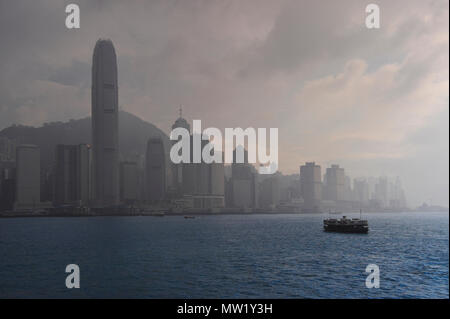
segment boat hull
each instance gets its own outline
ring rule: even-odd
[[[329,232],[349,233],[368,233],[368,226],[352,225],[324,225],[324,231]]]

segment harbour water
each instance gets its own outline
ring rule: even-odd
[[[449,213],[403,213],[374,213],[362,215],[368,220],[370,229],[368,234],[325,233],[322,228],[322,221],[329,215],[240,215],[198,216],[192,220],[180,216],[150,217],[12,218],[0,219],[0,298],[281,298],[449,298]],[[76,263],[80,268],[81,289],[67,289],[65,285],[65,266]],[[367,289],[365,283],[367,275],[365,269],[368,264],[377,264],[380,270],[380,288]]]

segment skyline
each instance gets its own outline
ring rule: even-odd
[[[267,194],[257,199],[265,208],[280,204],[280,209],[286,209],[285,205],[289,202],[297,208],[298,204],[309,196],[323,203],[322,212],[343,204],[359,205],[369,210],[378,209],[414,209],[405,202],[406,198],[399,177],[387,176],[370,176],[355,178],[345,172],[345,168],[333,164],[321,173],[321,166],[313,162],[300,163],[300,174],[284,175],[278,171],[268,175],[259,173],[256,165],[249,162],[248,151],[240,145],[236,145],[235,153],[237,148],[243,148],[244,163],[236,163],[235,154],[231,165],[226,165],[222,162],[209,164],[202,161],[199,167],[194,163],[183,164],[182,171],[192,177],[196,167],[213,172],[215,177],[206,184],[216,185],[211,189],[219,190],[217,182],[220,177],[231,186],[230,179],[236,177],[234,171],[236,167],[246,166],[236,176],[258,175],[257,187]],[[90,172],[95,166],[91,153],[96,147],[90,141],[91,130],[96,124],[89,118],[76,121],[50,123],[40,128],[22,126],[10,127],[13,131],[17,129],[25,129],[35,137],[41,136],[30,142],[30,134],[0,137],[0,153],[3,159],[2,165],[6,186],[3,195],[8,196],[8,183],[14,175],[14,167],[18,173],[21,169],[16,166],[15,160],[19,155],[15,155],[14,149],[31,146],[38,150],[45,149],[41,154],[41,176],[45,176],[42,183],[41,198],[42,204],[47,205],[51,202],[57,207],[74,204],[97,208],[100,203],[96,197],[94,189],[90,190]],[[120,198],[122,204],[128,205],[138,202],[167,200],[197,190],[195,179],[189,178],[177,187],[180,171],[174,167],[166,171],[166,178],[161,180],[161,167],[164,171],[166,159],[170,158],[166,150],[170,149],[169,138],[162,131],[155,133],[156,127],[127,112],[120,112],[123,118],[118,122],[122,124],[121,150],[128,149],[119,154],[120,168]],[[316,195],[302,192],[302,181],[302,170],[311,165],[318,169],[313,179],[319,188]],[[138,135],[129,132],[131,117],[137,127],[144,123],[150,126],[152,132]],[[40,130],[49,128],[53,135],[64,136],[72,140],[70,145],[63,139],[55,144],[55,140],[43,139]],[[139,136],[150,136],[148,140],[144,138],[138,148],[144,148],[142,152],[133,147],[131,152],[126,142]],[[72,139],[80,134],[79,121],[85,122],[83,130],[90,130],[80,138]],[[172,126],[189,126],[184,118],[178,118]],[[4,198],[6,207],[12,203],[10,197]],[[224,165],[229,167],[228,173],[222,172]],[[145,181],[137,175],[145,175]],[[317,204],[309,204],[311,210]],[[104,161],[102,167],[110,165]],[[165,188],[165,180],[170,182]],[[161,197],[157,193],[169,195]],[[439,210],[443,207],[432,206]],[[201,144],[206,147],[206,140]],[[148,173],[154,175],[150,179]],[[278,191],[273,191],[274,186]],[[243,194],[243,189],[238,194]],[[201,178],[202,183],[206,182]]]
[[[160,2],[147,3],[136,1],[126,5],[116,2],[80,2],[82,28],[71,33],[64,28],[60,5],[47,6],[38,1],[29,5],[30,11],[17,11],[16,4],[8,4],[8,10],[1,10],[2,22],[14,26],[1,31],[8,44],[0,55],[0,65],[5,72],[1,75],[0,130],[14,123],[39,126],[45,122],[84,117],[90,113],[90,68],[92,49],[98,37],[108,37],[113,40],[118,54],[119,90],[119,107],[154,124],[168,134],[180,104],[184,105],[187,119],[201,118],[206,127],[279,127],[280,170],[286,174],[297,173],[301,163],[315,161],[324,168],[338,163],[356,177],[363,175],[383,176],[401,176],[410,204],[416,206],[431,199],[434,204],[448,207],[448,70],[448,2],[419,2],[409,7],[381,1],[382,27],[378,31],[362,29],[364,5],[353,1],[342,7],[337,4],[319,4],[291,1],[261,3],[256,11],[252,2],[243,3],[233,2],[204,4],[204,11],[196,12],[196,1],[188,3]]]

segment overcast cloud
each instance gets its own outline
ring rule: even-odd
[[[204,127],[279,127],[280,170],[286,173],[298,173],[299,165],[305,161],[316,161],[324,167],[333,163],[341,164],[352,177],[376,175],[401,176],[409,204],[416,205],[431,199],[433,203],[448,206],[449,180],[448,118],[449,114],[449,56],[448,1],[377,1],[381,9],[381,29],[365,28],[365,6],[371,1],[267,1],[263,0],[231,1],[197,0],[167,1],[12,1],[0,0],[0,129],[15,123],[39,125],[45,122],[85,117],[90,113],[90,71],[93,48],[98,37],[111,38],[117,51],[119,72],[119,103],[122,108],[154,124],[168,133],[182,103],[187,120],[201,119]],[[76,30],[65,29],[65,6],[71,2],[80,4],[81,28]]]

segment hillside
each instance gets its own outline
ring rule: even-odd
[[[20,144],[31,144],[38,145],[41,150],[41,167],[47,168],[52,166],[54,159],[54,152],[56,144],[70,144],[91,143],[91,117],[81,119],[59,122],[47,123],[40,127],[34,127],[18,125],[11,126],[0,131],[0,135],[8,138],[17,140]],[[136,159],[138,155],[145,155],[146,145],[148,138],[152,136],[162,136],[166,147],[166,152],[168,155],[170,144],[170,140],[164,132],[152,124],[144,121],[136,116],[126,112],[122,111],[119,114],[119,142],[120,156],[121,160],[125,160]]]

